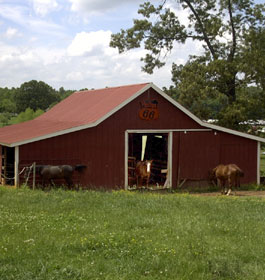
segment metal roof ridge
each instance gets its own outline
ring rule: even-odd
[[[100,88],[91,89],[83,90],[78,90],[74,92],[77,93],[91,92],[105,90],[119,88],[135,86],[145,85],[152,84],[152,82],[143,82],[145,83],[129,84],[117,86],[115,86]]]

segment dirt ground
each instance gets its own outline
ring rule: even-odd
[[[265,191],[235,191],[237,192],[232,191],[231,196],[252,196],[261,197],[265,198]],[[219,192],[213,192],[209,193],[203,193],[195,194],[193,195],[204,196],[219,196],[222,194]]]

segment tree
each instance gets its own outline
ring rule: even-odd
[[[246,76],[246,80],[250,83],[255,83],[261,88],[265,91],[265,27],[261,27],[256,29],[252,30],[246,35],[242,52],[242,60],[246,63],[243,63],[243,70]]]
[[[60,100],[62,100],[69,96],[77,90],[65,90],[64,87],[60,87],[58,93],[60,97]]]
[[[15,99],[17,108],[17,112],[19,113],[24,111],[28,108],[30,108],[35,111],[38,109],[44,110],[48,109],[51,104],[55,102],[58,102],[60,99],[58,95],[54,89],[47,84],[41,81],[31,80],[33,81],[23,83],[17,91],[16,90]]]
[[[169,0],[164,0],[162,4],[156,7],[148,1],[140,5],[138,12],[145,19],[135,19],[133,27],[112,35],[110,46],[118,48],[119,53],[143,46],[148,52],[142,60],[144,62],[143,71],[151,73],[157,68],[164,66],[163,57],[170,53],[176,42],[185,44],[189,39],[201,42],[204,49],[203,55],[191,55],[185,66],[173,64],[172,70],[173,80],[178,92],[178,101],[201,117],[205,118],[209,117],[209,108],[206,104],[213,104],[215,100],[220,100],[224,103],[219,109],[218,117],[222,118],[227,111],[232,112],[233,118],[229,118],[222,124],[235,128],[242,118],[243,113],[237,102],[239,92],[253,82],[258,86],[264,82],[264,69],[256,62],[258,58],[264,61],[264,54],[265,46],[264,42],[265,4],[256,5],[252,0],[182,0],[177,1]],[[170,5],[187,10],[189,14],[189,25],[183,25],[176,14],[169,7]],[[246,66],[251,64],[251,70]]]
[[[16,116],[11,118],[8,122],[8,124],[15,124],[23,122],[34,119],[44,113],[44,111],[40,109],[39,109],[35,111],[30,108],[28,108],[23,112],[22,112]]]
[[[0,112],[3,113],[7,113],[14,114],[16,111],[16,105],[14,100],[16,99],[14,98],[16,89],[14,88],[10,89],[6,88],[0,88]]]

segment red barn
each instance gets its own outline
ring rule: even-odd
[[[78,178],[78,183],[86,187],[123,188],[127,189],[129,185],[135,184],[133,173],[133,167],[136,161],[143,159],[154,159],[152,184],[161,185],[166,184],[173,187],[177,187],[190,182],[199,182],[206,181],[208,177],[208,171],[218,164],[236,163],[245,171],[243,183],[260,183],[259,167],[260,151],[260,142],[265,143],[265,139],[206,123],[202,121],[151,83],[140,84],[76,92],[36,119],[15,125],[0,128],[0,172],[4,176],[13,178],[16,185],[23,181],[19,174],[23,166],[29,165],[34,162],[41,164],[83,164],[87,167]]]

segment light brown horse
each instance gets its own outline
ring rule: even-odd
[[[151,173],[151,169],[153,160],[146,160],[144,161],[138,161],[136,165],[135,174],[137,181],[137,188],[138,186],[140,187],[142,186],[144,178],[146,181],[146,185],[148,188]]]
[[[221,189],[221,194],[225,194],[229,195],[231,192],[233,187],[237,188],[240,187],[240,177],[244,177],[244,172],[235,164],[230,164],[226,165],[220,164],[212,170],[212,178],[217,180],[217,185],[222,188]],[[227,192],[226,190],[226,183],[228,187],[229,188]]]

